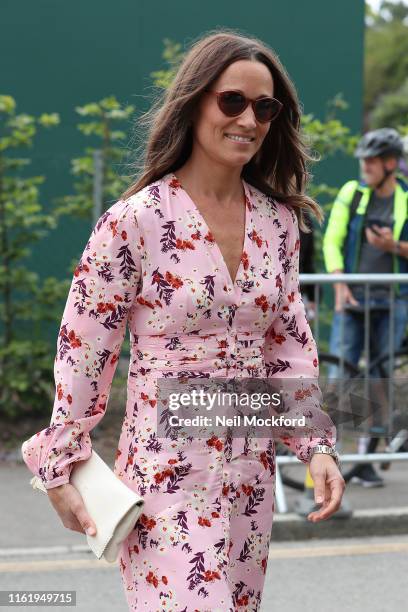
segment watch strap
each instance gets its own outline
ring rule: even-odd
[[[316,453],[321,454],[327,454],[333,457],[333,458],[340,469],[340,458],[338,453],[334,446],[333,447],[325,444],[317,444],[317,445],[313,447],[311,457]]]

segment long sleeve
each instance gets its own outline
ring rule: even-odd
[[[98,220],[74,272],[57,339],[57,351],[54,364],[55,397],[50,425],[23,443],[22,450],[23,458],[31,472],[40,478],[46,490],[68,482],[73,463],[88,459],[92,450],[89,432],[98,424],[105,412],[111,387],[126,329],[128,314],[136,296],[141,275],[141,240],[132,199],[116,201]]]
[[[305,463],[309,462],[312,449],[317,443],[333,446],[335,442],[336,429],[329,415],[322,410],[322,394],[318,384],[319,370],[317,347],[307,320],[299,285],[299,250],[300,244],[298,222],[295,212],[283,206],[282,221],[286,215],[286,224],[282,222],[279,239],[278,251],[281,264],[280,272],[276,277],[276,285],[278,289],[278,298],[276,306],[276,315],[266,334],[265,347],[265,360],[268,378],[278,378],[284,391],[284,417],[294,418],[306,417],[306,429],[293,430],[281,428],[277,431],[277,436]]]

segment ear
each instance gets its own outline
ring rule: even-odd
[[[397,158],[393,157],[391,157],[389,158],[384,160],[385,164],[387,169],[392,171],[396,169],[398,166],[398,162]]]

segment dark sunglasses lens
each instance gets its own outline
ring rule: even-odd
[[[256,101],[255,106],[255,114],[258,121],[265,122],[275,119],[278,115],[281,109],[281,105],[276,99],[272,98],[265,98]]]
[[[219,97],[219,105],[221,110],[225,115],[230,116],[234,116],[238,115],[243,111],[245,107],[246,101],[244,96],[238,92],[222,92]]]

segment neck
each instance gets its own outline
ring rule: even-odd
[[[381,187],[375,190],[376,195],[383,198],[391,196],[394,192],[396,187],[396,182],[397,184],[396,178],[394,174],[391,174],[387,179]]]
[[[243,189],[241,176],[242,166],[232,167],[220,164],[212,161],[207,158],[203,159],[198,153],[192,154],[185,164],[176,171],[177,176],[184,187],[199,199],[212,201],[224,206],[235,205],[243,196]]]

